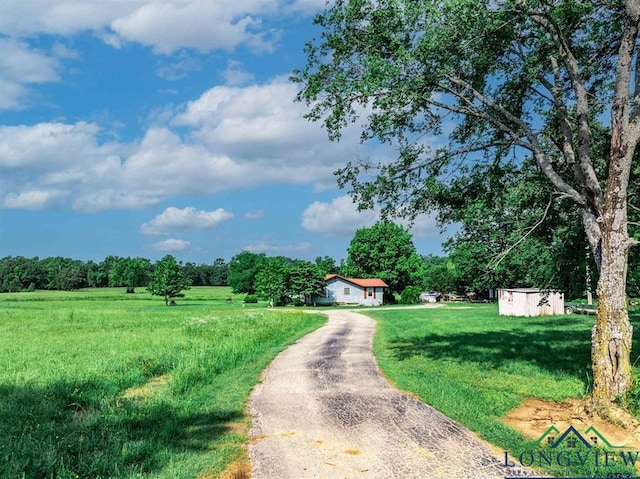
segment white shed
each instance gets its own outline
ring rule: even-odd
[[[534,316],[557,315],[564,314],[564,294],[561,292],[543,292],[538,289],[530,288],[516,288],[508,289],[498,289],[498,295],[499,315],[514,316],[524,316],[529,317]]]

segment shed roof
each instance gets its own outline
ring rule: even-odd
[[[389,287],[382,279],[376,278],[365,279],[361,278],[347,278],[337,274],[327,274],[324,281],[328,281],[335,278],[339,278],[343,280],[364,288],[369,287]]]

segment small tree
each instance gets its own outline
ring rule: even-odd
[[[147,289],[152,295],[163,296],[167,307],[173,298],[180,297],[184,297],[182,291],[190,289],[191,280],[184,277],[182,266],[172,255],[167,255],[156,263],[149,283]]]
[[[326,286],[323,273],[319,267],[311,263],[305,262],[293,267],[290,272],[290,294],[295,297],[303,296],[305,303],[315,297],[324,295]]]
[[[267,298],[275,304],[281,303],[283,299],[286,298],[289,287],[289,279],[290,269],[284,257],[271,257],[266,259],[255,277],[255,288],[257,293]]]
[[[421,288],[417,286],[408,286],[401,292],[401,298],[400,302],[403,304],[417,304],[421,302]]]

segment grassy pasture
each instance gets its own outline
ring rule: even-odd
[[[379,321],[373,347],[380,366],[386,376],[401,389],[415,393],[422,400],[468,427],[499,448],[514,453],[531,448],[532,443],[499,419],[528,397],[556,401],[584,397],[590,390],[590,361],[591,333],[594,317],[580,315],[527,318],[507,318],[498,316],[497,305],[472,305],[450,305],[434,309],[372,310],[366,312]],[[574,464],[568,468],[552,467],[552,472],[560,477],[615,477],[609,474],[637,475],[633,469],[621,467],[581,468]],[[640,337],[636,332],[634,349],[636,357],[640,349]],[[640,318],[637,312],[632,312],[632,323],[637,324]]]
[[[230,295],[230,288],[193,288],[172,307],[166,307],[161,297],[152,297],[142,288],[134,294],[126,294],[123,288],[86,290],[75,292],[37,292],[0,295],[0,478],[177,478],[216,477],[229,463],[242,456],[246,420],[243,415],[247,395],[273,357],[288,344],[324,323],[324,316],[241,306],[243,296]],[[225,300],[233,296],[232,304]]]

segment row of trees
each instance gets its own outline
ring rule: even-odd
[[[235,293],[257,294],[278,303],[287,298],[310,296],[323,293],[323,278],[328,274],[340,274],[347,277],[380,277],[388,283],[390,294],[399,295],[410,285],[423,290],[464,293],[471,292],[482,293],[497,287],[537,287],[563,290],[568,298],[580,298],[595,286],[591,252],[580,230],[580,217],[563,203],[555,200],[535,174],[535,166],[524,164],[517,172],[506,168],[495,172],[490,196],[473,186],[481,174],[471,169],[466,176],[453,182],[446,194],[451,204],[457,204],[447,214],[460,225],[458,232],[444,243],[448,257],[419,256],[407,229],[390,222],[382,222],[357,230],[349,246],[346,259],[340,262],[328,256],[317,257],[313,263],[281,256],[274,257],[243,251],[232,258],[228,264],[220,257],[211,264],[178,263],[181,274],[194,286],[231,286]],[[131,292],[148,285],[157,264],[143,258],[107,256],[104,261],[96,263],[57,257],[43,259],[18,257],[0,258],[0,291],[7,292],[34,289],[69,290],[87,287],[122,287]],[[640,297],[640,272],[638,252],[632,251],[627,284],[628,296]],[[530,177],[524,182],[517,180],[527,167]]]
[[[38,289],[53,290],[72,290],[87,287],[123,287],[132,292],[138,287],[148,286],[155,266],[149,259],[139,258],[108,256],[102,262],[84,261],[60,257],[52,257],[43,259],[19,257],[5,257],[0,260],[0,292],[12,292]],[[195,286],[227,286],[228,266],[223,259],[217,258],[212,265],[190,263],[180,264],[181,273]]]

